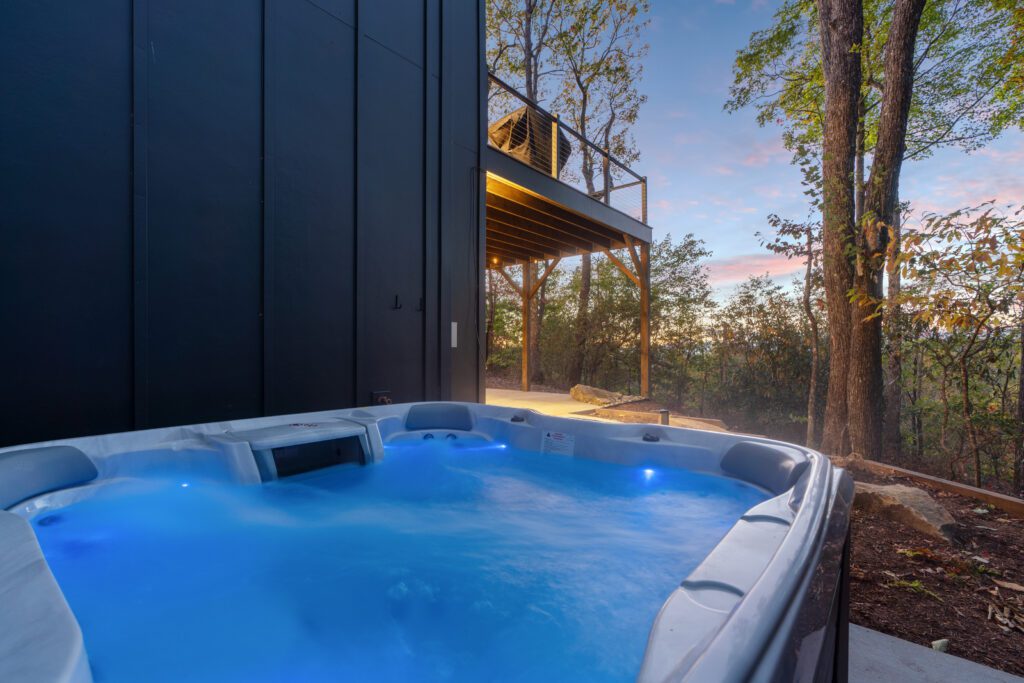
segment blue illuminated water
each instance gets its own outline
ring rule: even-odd
[[[239,486],[207,481],[136,480],[33,520],[43,551],[82,628],[96,683],[155,681],[624,681],[636,678],[651,623],[664,600],[746,510],[766,497],[761,492],[735,481],[678,470],[634,468],[462,442],[439,441],[389,448],[383,461],[367,467],[341,466],[261,486]]]

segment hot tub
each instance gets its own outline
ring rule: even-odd
[[[851,479],[817,452],[765,439],[651,425],[620,425],[546,417],[530,411],[457,403],[423,403],[256,419],[66,440],[0,450],[0,597],[0,681],[656,681],[845,680],[846,579]]]

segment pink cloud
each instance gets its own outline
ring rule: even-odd
[[[1002,163],[1015,164],[1020,164],[1024,163],[1024,145],[1018,145],[1015,149],[1003,150],[992,148],[984,148],[976,152],[977,155],[987,157]]]
[[[695,133],[685,132],[681,132],[673,135],[672,140],[674,144],[681,146],[696,144],[705,140],[706,138]]]
[[[763,166],[772,163],[776,163],[783,162],[788,163],[790,154],[779,139],[766,143],[754,143],[750,152],[743,158],[741,163],[746,166],[752,167]]]
[[[772,186],[758,186],[753,188],[755,193],[759,196],[772,199],[778,198],[782,196],[782,192],[780,188]]]
[[[804,266],[798,259],[789,259],[782,255],[769,253],[755,253],[720,259],[713,259],[707,264],[711,283],[715,286],[736,283],[744,280],[748,277],[767,274],[772,277],[778,277],[792,275],[802,270]]]
[[[988,176],[983,178],[942,175],[927,185],[926,192],[921,195],[908,197],[911,201],[912,207],[917,214],[934,213],[945,214],[959,209],[977,206],[985,202],[993,201],[998,205],[1012,204],[1017,205],[1024,205],[1024,177],[1011,174]]]

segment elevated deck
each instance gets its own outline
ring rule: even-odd
[[[537,291],[562,258],[597,252],[604,253],[640,290],[641,394],[649,394],[649,248],[653,232],[647,224],[647,180],[613,157],[610,151],[591,142],[550,113],[491,74],[488,98],[488,146],[484,154],[486,173],[486,247],[487,267],[500,274],[519,294],[522,301],[523,329],[522,390],[530,391],[528,342],[532,335],[529,311]],[[518,282],[504,269],[509,266],[522,266],[522,276]],[[612,252],[627,249],[628,258],[621,258]]]

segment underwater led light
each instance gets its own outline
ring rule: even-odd
[[[650,468],[644,468],[643,472],[645,480],[651,480],[655,474],[655,470]]]

